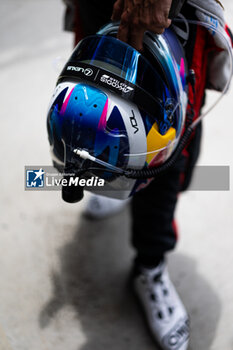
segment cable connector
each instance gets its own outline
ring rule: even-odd
[[[90,155],[89,152],[88,152],[84,150],[74,149],[73,152],[80,157],[85,160],[88,160],[86,159],[93,161],[97,160],[96,159],[96,158]]]

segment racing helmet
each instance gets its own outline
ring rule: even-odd
[[[143,42],[143,53],[139,52],[129,45],[117,39],[116,36],[119,24],[110,23],[100,30],[96,35],[88,36],[79,42],[64,67],[58,79],[56,87],[50,102],[47,120],[47,127],[53,162],[55,167],[60,171],[72,173],[87,180],[94,176],[104,180],[104,188],[86,187],[84,188],[109,197],[124,199],[132,195],[149,183],[151,179],[131,179],[127,174],[128,169],[139,170],[157,167],[167,161],[176,148],[179,142],[184,124],[187,104],[187,66],[183,49],[175,34],[169,28],[161,35],[145,32]]]

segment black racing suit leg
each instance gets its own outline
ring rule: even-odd
[[[181,190],[186,189],[190,182],[194,166],[199,153],[201,136],[201,123],[196,129],[195,134],[188,148],[188,152],[181,154],[175,165],[166,173],[157,179],[154,179],[149,186],[134,195],[131,202],[132,226],[132,243],[137,252],[136,259],[137,263],[148,266],[153,266],[157,265],[167,252],[175,248],[177,240],[177,231],[174,217],[178,196]]]

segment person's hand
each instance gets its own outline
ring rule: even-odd
[[[144,45],[142,45],[144,32],[148,30],[158,34],[162,34],[165,28],[169,27],[171,21],[168,17],[172,1],[173,0],[117,0],[114,5],[112,17],[112,21],[120,20],[120,24],[117,38],[133,46],[138,50],[141,51]]]

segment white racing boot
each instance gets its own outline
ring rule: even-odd
[[[139,269],[139,274],[134,277],[134,289],[141,303],[145,313],[148,323],[150,329],[154,338],[163,350],[187,350],[189,341],[189,319],[186,310],[177,293],[170,279],[165,262],[161,262],[157,267],[152,269],[141,267]]]
[[[125,207],[129,201],[129,199],[123,200],[115,199],[98,195],[92,194],[91,195],[87,203],[84,213],[87,216],[94,219],[102,219],[115,214]]]

